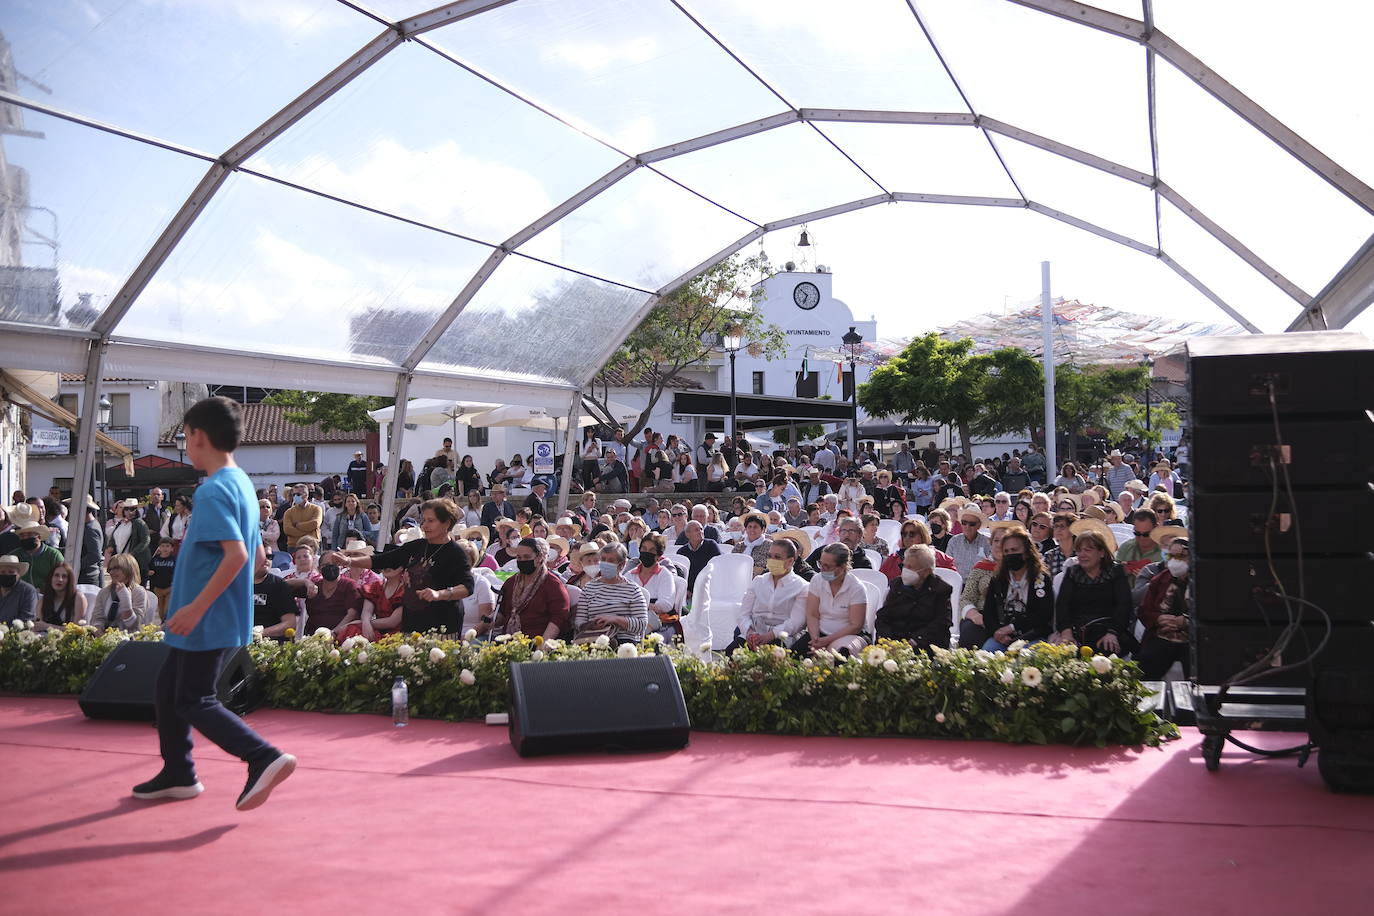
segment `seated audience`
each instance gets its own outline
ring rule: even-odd
[[[1145,627],[1145,634],[1135,655],[1144,679],[1161,680],[1174,662],[1181,662],[1186,677],[1190,672],[1189,643],[1189,620],[1192,610],[1192,602],[1187,588],[1190,565],[1190,542],[1187,536],[1180,535],[1172,539],[1167,549],[1166,567],[1150,579],[1139,612],[1139,619]]]
[[[1018,523],[1002,532],[1000,540],[1000,560],[989,585],[982,613],[984,630],[989,636],[983,647],[987,651],[1001,652],[1014,641],[1021,640],[1031,643],[1046,640],[1052,635],[1054,623],[1054,594],[1051,579],[1029,534]]]
[[[639,642],[647,635],[648,621],[647,597],[644,590],[621,575],[627,560],[623,545],[612,543],[603,547],[599,555],[598,577],[585,587],[573,617],[575,642],[590,642],[605,634],[612,643]]]
[[[988,635],[985,628],[983,614],[987,593],[1001,559],[1001,544],[1010,523],[998,523],[993,527],[989,541],[990,556],[980,559],[965,578],[960,598],[961,616],[959,635],[959,645],[968,648],[977,648],[985,643]]]
[[[638,551],[638,562],[632,563],[624,576],[645,591],[649,611],[648,632],[666,631],[663,635],[671,635],[679,631],[678,625],[679,619],[675,603],[675,595],[678,578],[668,565],[660,562],[667,545],[661,534],[644,534],[636,544]]]
[[[1132,615],[1128,572],[1114,559],[1114,548],[1109,531],[1100,523],[1080,521],[1081,528],[1075,539],[1076,564],[1066,566],[1056,602],[1056,642],[1090,646],[1105,654],[1127,654]]]
[[[253,594],[253,625],[263,627],[262,635],[268,639],[282,640],[286,638],[286,630],[297,627],[298,616],[297,599],[291,584],[271,572],[265,553],[254,565]],[[303,592],[305,580],[299,580],[299,591]]]
[[[920,651],[934,645],[947,648],[950,634],[952,587],[934,573],[936,559],[934,549],[924,543],[909,547],[901,553],[903,563],[896,578],[892,580],[883,604],[876,614],[875,629],[877,638],[906,640]]]
[[[159,625],[160,619],[154,608],[156,599],[139,584],[140,574],[136,561],[128,553],[117,553],[107,559],[106,568],[110,583],[96,595],[89,623],[99,631],[114,627],[133,632],[145,625]]]
[[[515,550],[517,574],[506,580],[498,594],[494,621],[477,627],[479,634],[490,630],[497,634],[523,633],[528,637],[558,638],[570,628],[569,595],[564,583],[547,568],[547,543],[535,538],[525,538],[517,544]],[[596,545],[582,545],[596,554]]]
[[[726,652],[746,645],[752,649],[764,644],[781,642],[785,634],[797,636],[805,626],[808,583],[793,571],[799,554],[796,540],[781,536],[769,544],[765,572],[755,577],[743,596],[734,640],[727,648]]]
[[[692,595],[696,579],[711,559],[722,554],[723,551],[718,541],[705,539],[703,525],[695,519],[687,523],[683,536],[686,540],[685,545],[679,547],[678,555],[688,560],[688,598]]]
[[[77,588],[76,577],[69,565],[63,563],[53,568],[40,594],[40,603],[36,616],[34,629],[39,632],[54,627],[59,628],[66,624],[86,621],[86,598]],[[0,570],[0,578],[5,574]]]
[[[29,564],[21,561],[15,554],[0,555],[0,624],[6,624],[18,621],[34,621],[39,603],[39,592],[22,578],[29,570]]]
[[[761,512],[752,512],[742,516],[743,536],[737,541],[733,549],[734,553],[751,555],[755,575],[761,574],[766,567],[769,548],[772,542],[766,533],[768,526],[767,518]]]
[[[860,581],[848,574],[851,568],[851,550],[844,543],[830,544],[821,550],[818,573],[808,585],[806,612],[806,631],[793,649],[806,653],[822,648],[848,655],[857,652],[870,642],[869,636],[863,632],[867,611],[867,595]]]

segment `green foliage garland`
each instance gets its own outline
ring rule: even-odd
[[[917,652],[905,643],[885,641],[848,660],[822,651],[807,660],[777,648],[741,649],[724,658],[695,653],[652,639],[639,647],[581,646],[520,636],[491,644],[427,634],[394,635],[374,644],[356,639],[337,647],[328,634],[290,642],[256,641],[249,647],[264,681],[264,703],[281,708],[383,713],[390,709],[390,688],[396,675],[407,679],[413,716],[449,720],[472,719],[505,710],[511,662],[564,662],[658,651],[672,656],[695,728],[729,732],[766,732],[807,735],[943,737],[1044,744],[1153,745],[1178,734],[1174,726],[1139,708],[1146,694],[1134,663],[1043,643],[998,654],[963,649]],[[76,693],[126,634],[110,632],[97,636],[89,627],[70,625],[47,634],[0,628],[0,690],[24,693]],[[159,640],[161,633],[150,627],[131,638]]]

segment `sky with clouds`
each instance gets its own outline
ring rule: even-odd
[[[915,0],[959,87],[955,88],[904,0],[691,0],[682,5],[754,71],[755,77],[668,0],[522,0],[426,36],[450,60],[412,42],[399,47],[248,162],[254,171],[412,219],[439,232],[364,212],[257,176],[231,175],[130,313],[119,332],[337,358],[348,342],[349,317],[384,308],[440,313],[496,245],[629,157],[794,107],[964,112],[960,89],[978,112],[1147,172],[1151,169],[1142,47],[999,0]],[[643,167],[519,248],[521,253],[638,289],[655,289],[761,223],[890,191],[1028,198],[1155,246],[1155,204],[1149,190],[1004,137],[991,144],[973,127],[801,122]],[[216,156],[379,32],[378,24],[333,0],[12,0],[0,14],[25,94],[47,104]],[[796,249],[797,228],[771,234],[745,252],[766,251],[775,265],[803,256],[835,272],[835,293],[888,337],[904,337],[970,315],[1013,307],[1038,296],[1041,260],[1051,260],[1053,294],[1149,314],[1218,322],[1226,316],[1160,261],[1027,210],[907,203],[882,205],[810,224],[814,248]],[[1315,294],[1374,230],[1372,218],[1161,60],[1156,94],[1161,176],[1303,290]],[[1367,82],[1361,41],[1374,27],[1374,4],[1314,3],[1154,1],[1156,24],[1365,182],[1373,182],[1374,115],[1358,94]],[[55,213],[64,296],[108,300],[203,174],[206,163],[27,111],[24,124],[46,138],[3,137],[6,159],[30,172],[34,227],[47,234]],[[1298,311],[1295,303],[1165,202],[1161,212],[1162,248],[1265,330],[1281,330]],[[557,284],[557,270],[501,267],[473,311],[537,309],[531,283]],[[594,353],[607,328],[570,317],[569,343]],[[388,18],[417,11],[398,0],[373,3]],[[1106,0],[1101,7],[1139,18],[1140,3]],[[28,263],[47,267],[55,252],[29,245]]]

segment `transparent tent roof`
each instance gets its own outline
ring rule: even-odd
[[[1364,100],[1364,38],[1374,27],[1374,7],[1331,1],[1292,6],[1272,0],[1232,7],[1175,0],[1103,0],[1097,6],[1041,0],[462,0],[423,12],[400,0],[298,0],[269,4],[243,0],[16,0],[0,16],[8,60],[0,60],[0,176],[7,191],[1,212],[0,365],[83,372],[95,353],[104,367],[174,378],[256,382],[270,372],[276,385],[394,395],[403,377],[411,395],[500,394],[499,402],[567,404],[660,295],[720,258],[797,224],[890,227],[890,207],[909,208],[960,232],[972,212],[994,231],[1059,238],[1068,230],[1137,259],[1140,271],[1172,271],[1204,321],[1232,319],[1252,331],[1348,326],[1374,298],[1374,118]]]

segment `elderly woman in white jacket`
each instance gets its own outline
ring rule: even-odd
[[[144,625],[160,623],[156,597],[140,585],[140,572],[136,561],[128,554],[116,554],[107,559],[106,565],[110,583],[97,594],[89,621],[99,632],[109,628],[117,628],[129,631],[136,631]]]

